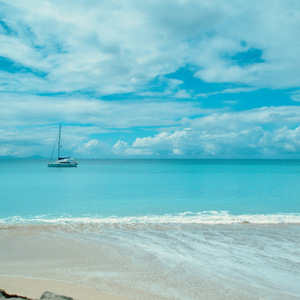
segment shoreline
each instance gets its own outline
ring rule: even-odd
[[[104,293],[96,289],[89,288],[81,286],[66,282],[53,280],[43,279],[29,278],[13,276],[8,276],[0,275],[0,289],[4,290],[9,294],[16,294],[20,296],[36,299],[39,299],[44,292],[49,291],[58,294],[74,298],[74,300],[133,300],[132,298],[128,298],[116,295]]]
[[[133,226],[129,224],[104,226],[97,224],[68,224],[42,225],[0,226],[0,260],[1,264],[0,279],[0,288],[11,294],[16,294],[33,299],[39,299],[42,294],[47,291],[79,300],[116,300],[143,299],[147,300],[196,299],[222,300],[279,299],[295,300],[299,298],[300,292],[298,285],[299,280],[297,265],[300,261],[295,251],[300,235],[300,226],[286,224],[278,226],[245,224],[235,224],[223,226],[211,225],[179,225],[158,226],[153,224]]]

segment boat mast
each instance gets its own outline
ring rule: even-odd
[[[59,127],[59,133],[58,148],[58,161],[60,157],[60,150],[61,144],[60,146],[61,134],[61,124]]]

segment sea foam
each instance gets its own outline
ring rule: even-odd
[[[256,224],[300,224],[300,213],[288,213],[266,214],[252,214],[233,215],[225,211],[205,211],[195,213],[191,212],[187,212],[175,214],[156,215],[138,216],[126,216],[122,217],[118,216],[103,217],[99,216],[79,216],[81,217],[64,216],[56,217],[48,215],[34,216],[26,218],[20,216],[16,216],[8,218],[0,219],[0,224],[14,224],[19,223],[58,224],[78,223],[93,224],[151,224],[155,225],[164,224],[239,224],[243,223]]]

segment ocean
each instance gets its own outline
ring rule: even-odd
[[[122,295],[136,299],[300,299],[300,160],[86,160],[78,161],[78,168],[48,168],[45,159],[1,159],[0,164],[0,275],[19,276],[60,280],[98,289],[104,292]],[[14,248],[22,244],[22,255]]]

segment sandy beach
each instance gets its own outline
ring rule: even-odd
[[[280,299],[299,299],[297,270],[298,256],[293,250],[299,234],[299,227],[291,225],[287,226],[235,225],[220,226],[212,225],[166,224],[162,225],[146,224],[106,224],[71,222],[70,223],[34,224],[1,224],[0,229],[0,288],[9,293],[37,299],[46,291],[68,296],[78,300],[114,300],[128,299],[157,300],[190,299],[221,300]],[[289,260],[285,259],[282,253],[290,256]],[[278,251],[281,244],[287,248]],[[281,273],[277,271],[280,263]],[[264,242],[264,249],[260,248]],[[289,280],[284,279],[289,276]]]
[[[1,267],[0,272],[0,287],[10,293],[15,293],[28,297],[39,298],[46,290],[83,300],[108,299],[123,299],[115,295],[120,295],[132,299],[158,299],[162,300],[181,299],[189,295],[191,299],[198,299],[201,295],[208,299],[248,299],[245,293],[232,289],[224,294],[225,286],[220,282],[207,277],[192,275],[189,265],[177,262],[176,252],[160,256],[154,248],[142,250],[150,242],[149,238],[142,238],[142,244],[136,240],[144,232],[128,228],[124,229],[102,228],[80,224],[75,226],[65,225],[29,225],[16,224],[14,225],[3,225],[0,231],[0,243],[1,247],[0,256]],[[172,258],[175,253],[175,262]]]
[[[91,300],[96,299],[119,300],[130,299],[109,293],[100,292],[100,288],[93,288],[98,284],[87,283],[83,272],[90,270],[96,265],[99,257],[104,257],[104,251],[91,245],[87,246],[75,239],[65,236],[57,236],[56,229],[51,226],[18,226],[0,228],[0,260],[1,264],[0,273],[0,288],[11,294],[15,294],[31,298],[38,299],[46,291],[50,291],[62,295],[68,296],[78,300]]]
[[[39,299],[42,294],[46,291],[50,291],[57,294],[64,295],[71,297],[77,300],[93,300],[97,299],[102,300],[128,300],[129,298],[103,293],[95,289],[88,288],[65,282],[51,280],[47,280],[27,278],[16,277],[8,276],[0,276],[0,285],[1,289],[5,290],[9,294],[15,294],[26,297],[35,299]]]

